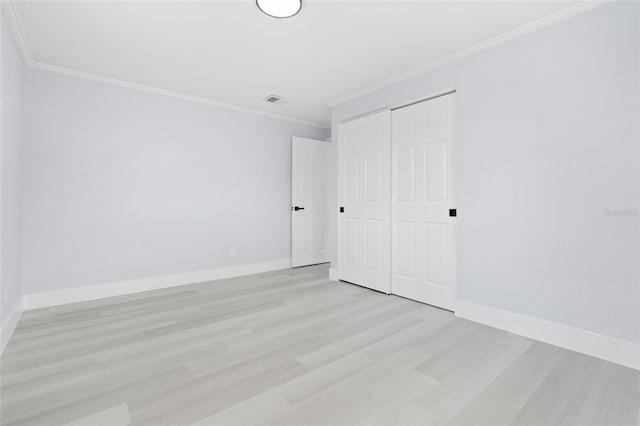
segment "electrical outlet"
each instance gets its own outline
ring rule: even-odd
[[[230,250],[230,255],[231,257],[235,257],[237,255],[237,251],[236,247],[232,247]]]

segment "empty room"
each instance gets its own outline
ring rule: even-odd
[[[640,426],[640,1],[213,0],[0,0],[0,425],[5,426],[251,426],[352,426],[503,425]]]

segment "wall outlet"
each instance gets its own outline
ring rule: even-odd
[[[230,250],[230,255],[231,257],[235,257],[237,255],[237,251],[236,247],[232,247]]]

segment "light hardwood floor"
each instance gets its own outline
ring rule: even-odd
[[[328,281],[326,265],[319,265],[25,312],[1,359],[1,425],[94,425],[429,425],[434,424],[481,425],[634,425],[639,423],[640,372],[457,318],[452,313],[394,296],[388,296],[353,285]]]

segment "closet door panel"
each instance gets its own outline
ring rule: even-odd
[[[341,124],[338,130],[338,152],[339,174],[338,197],[339,205],[344,211],[339,213],[338,266],[340,279],[387,293],[391,291],[391,267],[390,263],[391,241],[391,111],[384,111]]]
[[[455,93],[394,110],[392,114],[392,155],[393,159],[392,182],[392,221],[394,230],[392,256],[392,293],[447,309],[454,309],[456,294],[455,271],[455,218],[449,216],[449,208],[455,208],[453,180],[454,127]],[[410,235],[407,223],[414,223],[414,232]]]

